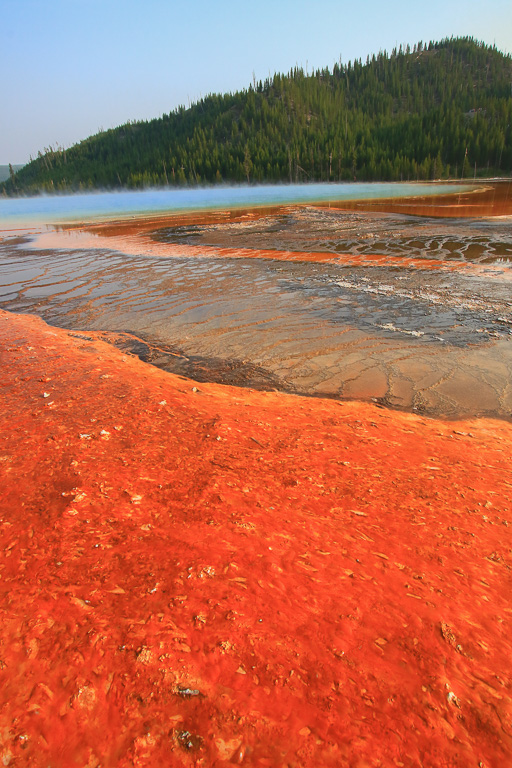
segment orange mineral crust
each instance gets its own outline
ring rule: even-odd
[[[77,228],[48,231],[38,236],[34,247],[44,249],[62,249],[66,248],[83,249],[106,248],[134,256],[147,255],[159,257],[221,258],[258,259],[269,259],[275,261],[330,263],[336,262],[348,266],[385,266],[399,268],[414,268],[426,270],[461,271],[475,272],[480,268],[460,262],[448,263],[426,258],[397,257],[381,254],[335,254],[328,252],[277,250],[276,249],[216,247],[206,245],[196,246],[184,244],[161,243],[144,234],[133,235],[95,233],[86,229]]]
[[[0,465],[1,502],[0,759],[3,765],[57,766],[354,766],[494,767],[512,765],[511,630],[511,423],[485,420],[449,423],[383,410],[371,404],[338,402],[195,383],[150,367],[88,334],[52,329],[34,316],[0,313],[2,383]]]
[[[422,216],[431,216],[443,218],[458,217],[483,217],[506,216],[512,215],[512,181],[509,179],[497,180],[470,181],[473,188],[467,192],[426,196],[413,196],[409,198],[361,201],[349,201],[343,203],[343,208],[369,211],[383,211]]]
[[[346,200],[307,206],[303,205],[262,206],[255,208],[133,216],[116,220],[85,222],[53,226],[37,235],[34,246],[41,249],[88,249],[105,248],[131,255],[146,255],[158,257],[229,258],[252,258],[296,262],[337,263],[353,267],[380,266],[475,273],[482,268],[462,262],[447,262],[434,259],[376,253],[357,254],[332,251],[332,243],[324,242],[321,250],[316,250],[314,241],[288,251],[273,247],[231,247],[229,226],[250,224],[268,218],[278,219],[287,215],[295,214],[307,208],[318,211],[361,212],[369,215],[387,213],[438,219],[506,219],[512,215],[512,181],[497,181],[474,182],[471,190],[465,192],[426,196],[414,196],[414,184],[411,184],[411,197],[362,200]],[[224,240],[227,245],[202,243],[196,246],[185,243],[162,242],[153,235],[161,229],[196,226],[204,228],[227,227]],[[507,275],[500,275],[500,279],[507,279]]]

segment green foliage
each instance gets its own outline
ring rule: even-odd
[[[469,37],[431,43],[369,57],[364,65],[360,60],[307,74],[299,67],[233,94],[211,94],[188,109],[182,107],[156,120],[129,123],[86,139],[68,150],[49,148],[2,185],[6,193],[65,190],[197,184],[222,182],[284,182],[362,180],[408,180],[442,178],[512,172],[512,58]]]

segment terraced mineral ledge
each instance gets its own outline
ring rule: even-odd
[[[95,249],[35,250],[34,243],[2,240],[3,305],[12,311],[0,311],[1,406],[0,411],[0,759],[3,765],[66,768],[73,766],[275,766],[290,768],[397,766],[417,768],[501,768],[512,763],[511,625],[512,425],[510,421],[508,347],[507,252],[507,221],[410,225],[403,215],[379,211],[369,214],[306,209],[195,220],[131,223],[141,231],[95,235],[85,226],[75,237],[94,237]],[[354,315],[351,369],[369,344],[390,348],[401,331],[400,358],[413,376],[430,344],[431,374],[449,363],[474,380],[469,389],[451,374],[451,394],[432,399],[425,412],[458,415],[453,421],[418,414],[420,401],[402,387],[411,412],[382,407],[381,403],[255,390],[253,384],[284,389],[279,357],[305,371],[303,393],[321,395],[328,330],[341,291],[337,334]],[[340,394],[369,398],[384,356],[379,352],[373,369]],[[244,388],[188,378],[192,370],[211,377],[216,340],[225,353],[214,376],[243,380]],[[186,350],[160,338],[159,314],[171,313]],[[225,258],[224,248],[259,251],[274,226],[274,254]],[[258,364],[255,336],[275,333],[278,351]],[[255,297],[244,327],[236,292]],[[247,360],[226,362],[226,342],[247,351]],[[151,366],[105,341],[113,341],[166,368]],[[147,298],[148,327],[131,326]],[[174,267],[169,258],[176,247],[198,249],[193,257],[182,251]],[[381,399],[396,406],[397,383]],[[203,332],[207,354],[192,355]],[[313,252],[319,257],[295,261],[295,254]],[[129,242],[139,249],[129,268]],[[385,260],[410,258],[406,268]],[[315,338],[322,354],[313,367]],[[463,412],[498,416],[466,419]],[[173,356],[182,374],[169,372]],[[289,387],[301,390],[297,372]]]

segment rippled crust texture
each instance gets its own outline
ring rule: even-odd
[[[0,754],[4,765],[61,766],[371,766],[504,766],[512,763],[511,636],[511,425],[500,421],[440,422],[356,402],[344,403],[195,383],[150,367],[86,333],[51,329],[38,319],[1,312],[0,321],[2,387],[0,467],[1,491]]]

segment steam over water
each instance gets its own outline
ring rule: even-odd
[[[159,189],[140,191],[108,192],[68,195],[45,195],[29,198],[0,198],[0,229],[24,224],[29,226],[95,219],[108,219],[135,215],[177,212],[244,208],[254,206],[267,206],[314,202],[329,202],[360,199],[365,200],[402,197],[406,194],[424,196],[462,191],[471,188],[467,185],[437,184],[360,183],[356,184],[327,184],[248,186],[230,187],[226,186],[183,189]]]
[[[512,315],[510,305],[512,237],[508,221],[441,220],[384,214],[348,213],[333,209],[303,206],[222,223],[162,226],[149,234],[154,251],[141,241],[140,252],[123,253],[120,239],[107,248],[103,237],[95,249],[84,249],[70,237],[59,249],[39,250],[29,235],[5,236],[0,242],[0,308],[38,314],[49,323],[83,332],[104,332],[107,339],[164,368],[196,378],[342,398],[372,398],[390,406],[450,417],[485,414],[509,418],[512,413]],[[217,206],[224,205],[231,194],[240,206],[252,190],[218,190]],[[132,193],[131,204],[149,194],[147,204],[157,211],[156,193]],[[266,203],[291,194],[291,187],[274,187]],[[377,195],[389,195],[389,185],[366,185]],[[100,217],[112,218],[121,211],[101,209]],[[277,252],[291,253],[295,260],[283,260]],[[325,254],[326,260],[310,260],[311,254]],[[213,189],[203,199],[213,206]],[[120,200],[123,195],[94,197]],[[310,192],[318,202],[319,189]]]

